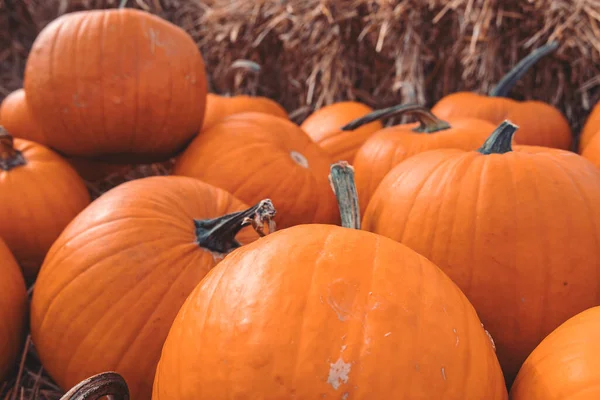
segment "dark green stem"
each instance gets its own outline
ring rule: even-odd
[[[275,216],[276,211],[270,199],[264,199],[254,206],[244,211],[236,212],[220,217],[212,219],[200,220],[194,220],[197,242],[201,247],[217,253],[226,254],[242,245],[235,238],[241,229],[248,225],[252,225],[259,235],[264,236],[264,226],[268,224],[269,234],[275,230],[275,222],[271,219]]]
[[[518,126],[507,120],[504,120],[493,132],[478,151],[482,154],[486,155],[493,154],[503,154],[512,151],[512,141],[515,133],[518,129]]]
[[[337,199],[341,217],[342,226],[347,228],[360,230],[360,211],[354,177],[354,169],[345,161],[340,161],[331,165],[329,178],[332,188]]]
[[[489,92],[489,96],[494,97],[507,97],[508,93],[530,68],[542,58],[554,51],[559,47],[559,43],[557,41],[553,41],[535,50],[523,59],[504,76],[493,89]]]
[[[129,388],[122,376],[114,372],[106,372],[91,377],[81,382],[68,391],[65,395],[61,397],[61,400],[97,400],[105,396],[111,396],[116,400],[129,400]]]
[[[341,128],[342,131],[354,130],[373,121],[397,115],[408,114],[413,115],[419,121],[420,126],[412,130],[415,132],[424,133],[432,133],[451,128],[450,124],[440,119],[434,115],[425,107],[415,104],[402,104],[374,111],[362,117],[355,119]]]
[[[9,171],[14,168],[25,165],[26,161],[22,153],[14,148],[14,141],[12,136],[8,133],[4,127],[0,126],[0,170]]]
[[[127,4],[128,0],[121,0],[119,4],[118,8],[121,9],[125,8],[126,4]]]

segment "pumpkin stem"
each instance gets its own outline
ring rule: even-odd
[[[374,111],[362,117],[355,119],[341,128],[342,131],[353,130],[373,121],[392,116],[406,114],[414,115],[414,117],[419,121],[420,126],[412,130],[415,132],[424,133],[433,133],[439,131],[448,129],[451,127],[449,123],[440,119],[433,114],[426,108],[417,104],[402,104]]]
[[[235,238],[241,229],[249,225],[253,227],[260,236],[265,236],[264,229],[265,225],[267,226],[270,234],[275,231],[275,222],[271,219],[275,216],[276,211],[270,199],[264,199],[254,206],[244,211],[236,212],[212,219],[200,220],[194,220],[196,231],[197,243],[202,247],[214,252],[226,254],[242,245]]]
[[[125,381],[122,376],[114,372],[105,372],[91,377],[79,383],[66,393],[60,400],[96,400],[106,396],[111,396],[116,400],[129,400],[129,389]]]
[[[504,120],[493,132],[478,151],[482,154],[486,155],[493,154],[503,154],[512,151],[512,141],[515,133],[518,129],[518,126],[507,120]]]
[[[489,97],[507,97],[509,92],[528,70],[542,58],[554,51],[559,47],[559,43],[557,41],[553,41],[533,51],[527,56],[524,58],[503,77],[498,83],[489,93]]]
[[[342,226],[347,228],[360,230],[360,210],[358,200],[358,196],[355,184],[353,167],[345,161],[340,161],[331,165],[329,179],[331,186],[337,199],[341,217]]]
[[[121,0],[119,4],[118,8],[121,9],[125,8],[126,4],[127,4],[128,0]]]
[[[258,87],[259,77],[262,67],[257,63],[253,61],[244,59],[237,59],[229,67],[223,78],[223,82],[227,85],[229,85],[228,92],[224,95],[232,96],[236,88],[242,84],[245,74],[237,74],[238,70],[246,71],[244,72],[254,75],[253,83],[249,85],[251,94],[255,96]]]
[[[0,170],[8,171],[14,168],[25,165],[26,161],[22,153],[14,148],[14,141],[12,136],[8,133],[4,127],[0,126]]]

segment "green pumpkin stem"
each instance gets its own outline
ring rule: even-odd
[[[9,171],[14,168],[25,165],[26,161],[22,153],[14,148],[14,141],[12,136],[8,133],[4,127],[0,126],[0,170]]]
[[[415,132],[422,133],[433,133],[439,131],[448,129],[451,127],[449,123],[440,119],[433,114],[426,108],[420,105],[414,104],[402,104],[374,111],[362,117],[355,119],[341,128],[342,131],[354,130],[364,125],[379,119],[393,116],[407,114],[412,115],[419,121],[420,126],[412,130]]]
[[[512,151],[512,141],[515,133],[518,129],[518,126],[507,120],[504,120],[493,132],[478,151],[482,154],[486,155],[493,154],[503,154]]]
[[[226,254],[242,245],[235,238],[241,229],[251,224],[260,236],[265,236],[264,230],[265,224],[268,228],[270,234],[275,230],[275,222],[271,219],[275,216],[276,211],[270,199],[264,199],[254,206],[244,211],[236,212],[212,219],[200,220],[194,220],[197,242],[201,247],[217,253]]]
[[[118,8],[121,9],[125,8],[128,1],[129,0],[121,0],[119,4]]]
[[[105,372],[91,377],[79,383],[66,393],[60,400],[93,400],[102,398],[107,395],[116,400],[129,400],[130,397],[128,385],[122,376],[114,372]]]
[[[533,51],[508,72],[489,93],[489,97],[507,97],[509,92],[528,70],[542,58],[547,55],[555,51],[559,47],[559,43],[557,41],[553,41]]]
[[[360,211],[357,192],[355,184],[353,167],[345,161],[340,161],[331,165],[329,179],[332,188],[337,199],[341,217],[342,226],[347,228],[360,230]]]

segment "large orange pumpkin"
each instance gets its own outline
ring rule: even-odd
[[[194,289],[177,315],[164,345],[154,384],[153,400],[290,399],[465,399],[507,399],[506,387],[490,340],[471,305],[454,283],[431,262],[401,244],[372,233],[330,225],[307,224],[278,231],[231,253]]]
[[[0,235],[6,242],[18,261],[27,280],[32,282],[48,250],[54,241],[71,220],[90,203],[90,196],[84,183],[72,167],[57,154],[42,145],[25,140],[13,139],[7,131],[0,126]]]
[[[25,283],[20,269],[14,257],[2,239],[0,237],[0,383],[7,377],[8,372],[14,368],[17,357],[20,353],[25,333],[27,310],[28,304]]]
[[[521,368],[512,388],[510,395],[512,400],[557,400],[561,399],[578,400],[594,400],[600,398],[600,341],[600,307],[594,307],[576,315],[565,322],[544,339],[529,356]]]
[[[564,321],[582,310],[600,303],[600,281],[590,278],[599,275],[600,210],[596,205],[600,203],[600,170],[576,153],[550,148],[519,146],[512,151],[511,140],[516,127],[509,123],[502,123],[478,152],[451,149],[435,150],[419,154],[396,166],[382,181],[372,198],[363,217],[363,229],[389,237],[407,245],[434,262],[454,280],[473,304],[483,322],[496,341],[498,356],[508,383],[512,382],[521,364],[542,339]]]
[[[457,92],[444,97],[435,104],[431,111],[437,116],[444,119],[463,118],[471,117],[488,120],[496,126],[507,118],[519,126],[519,134],[517,140],[519,144],[551,147],[568,150],[571,146],[572,140],[572,133],[567,120],[557,108],[549,104],[539,101],[517,101],[507,97],[510,90],[528,69],[544,56],[552,52],[558,48],[558,42],[552,42],[537,49],[525,58],[510,71],[487,96],[469,92]]]
[[[261,112],[288,119],[288,115],[285,109],[275,101],[265,97],[244,95],[226,96],[208,93],[206,103],[206,110],[204,122],[202,127],[202,131],[208,130],[221,120],[228,116],[244,112]]]
[[[117,371],[127,380],[134,399],[149,399],[156,366],[164,340],[179,308],[197,283],[231,250],[258,237],[253,231],[237,232],[254,218],[273,216],[274,210],[268,200],[245,211],[248,207],[226,192],[195,179],[184,177],[150,177],[125,183],[107,192],[88,207],[67,227],[54,244],[44,262],[34,289],[31,311],[31,329],[32,337],[44,367],[61,387],[68,388],[91,375],[106,371]]]
[[[454,148],[466,150],[474,150],[480,147],[495,126],[487,121],[470,118],[454,118],[449,122],[443,121],[436,117],[428,110],[421,106],[409,104],[396,106],[377,111],[364,117],[366,121],[398,114],[411,114],[420,122],[399,125],[382,129],[371,136],[358,151],[354,160],[354,167],[356,171],[356,184],[362,213],[364,212],[375,190],[384,177],[391,169],[404,160],[416,154],[429,150],[440,148]],[[360,125],[360,120],[351,126]]]
[[[30,111],[27,101],[25,92],[22,88],[12,92],[4,99],[0,105],[0,124],[15,137],[32,141],[45,145],[47,144],[44,132],[40,125],[36,121]]]
[[[592,140],[600,130],[600,102],[598,102],[593,108],[588,116],[581,132],[579,144],[579,152],[583,153],[588,144],[592,142]]]
[[[283,228],[302,223],[339,223],[339,218],[335,197],[332,193],[328,181],[330,157],[317,145],[294,123],[286,119],[263,113],[248,112],[232,115],[196,137],[175,163],[173,173],[197,178],[228,191],[244,202],[253,204],[265,197],[272,199],[279,213],[278,226]]]
[[[61,16],[46,26],[37,37],[27,60],[24,84],[30,109],[38,121],[43,121],[48,145],[70,156],[83,156],[119,160],[147,162],[163,160],[183,149],[201,128],[204,116],[207,86],[203,59],[193,39],[182,29],[156,16],[135,9],[113,9],[75,12]]]
[[[375,132],[383,128],[382,122],[376,121],[362,125],[356,129],[349,131],[344,131],[339,128],[358,118],[370,113],[373,109],[361,103],[353,101],[345,101],[331,104],[321,108],[310,115],[300,126],[311,138],[329,154],[334,161],[343,160],[352,163],[355,155],[362,144]]]

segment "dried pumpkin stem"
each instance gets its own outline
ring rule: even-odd
[[[8,171],[14,168],[25,165],[26,161],[22,153],[14,148],[14,141],[12,136],[8,133],[4,127],[0,126],[0,170]]]
[[[494,97],[506,97],[510,91],[529,69],[543,57],[553,52],[559,47],[559,43],[557,41],[553,41],[533,51],[508,72],[489,93],[489,96]]]
[[[493,132],[478,151],[484,155],[495,154],[503,154],[512,151],[512,142],[515,132],[518,130],[518,126],[507,120],[504,120]]]
[[[420,105],[414,104],[402,104],[374,111],[362,117],[355,119],[341,128],[342,131],[353,130],[376,120],[393,116],[407,114],[412,115],[419,121],[420,126],[414,129],[413,131],[421,133],[433,133],[441,130],[445,130],[451,127],[449,123],[440,119],[433,114],[426,108]]]
[[[114,372],[106,372],[91,377],[81,382],[68,391],[65,395],[61,397],[61,400],[97,400],[105,396],[112,396],[113,399],[118,400],[129,400],[129,390],[127,384],[121,375]]]
[[[214,252],[226,254],[242,245],[235,238],[241,229],[249,225],[253,227],[259,235],[265,236],[264,227],[268,227],[269,234],[275,231],[275,222],[273,221],[276,211],[270,199],[264,199],[254,206],[244,211],[236,212],[212,219],[200,220],[194,220],[197,242],[200,246]]]
[[[121,9],[125,8],[126,4],[127,4],[128,0],[121,0],[119,4],[118,8]]]
[[[329,180],[337,199],[341,217],[342,226],[347,228],[360,230],[360,211],[357,192],[355,184],[353,167],[345,161],[340,161],[331,165],[330,170]]]

